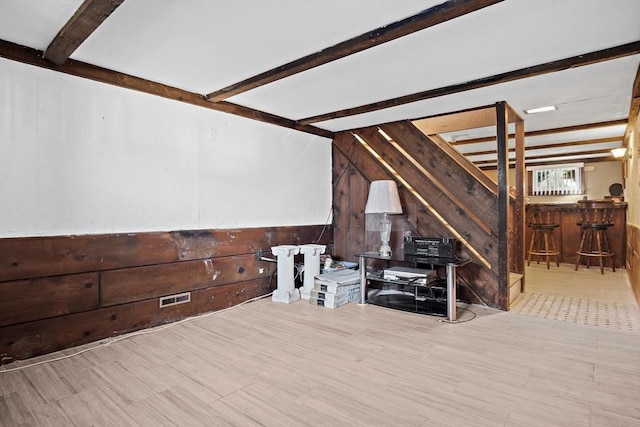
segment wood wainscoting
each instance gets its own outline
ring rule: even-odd
[[[316,242],[328,245],[327,253],[332,253],[332,226],[313,225],[303,226],[93,235],[14,238],[0,239],[0,365],[117,335],[159,325],[206,312],[220,310],[268,293],[275,288],[275,263],[261,261],[256,254],[261,249],[269,253],[272,246],[284,244],[303,244]],[[190,291],[190,302],[161,308],[158,298]]]
[[[577,225],[580,221],[580,216],[577,203],[566,203],[555,205],[559,208],[558,215],[558,221],[559,227],[553,231],[555,242],[559,251],[559,263],[575,264],[577,260],[577,252],[580,247],[581,235],[581,227]],[[615,225],[607,229],[607,234],[609,243],[614,255],[613,260],[616,268],[625,268],[626,248],[627,208],[627,203],[620,203],[615,205],[612,221]],[[527,247],[531,241],[532,231],[531,227],[526,227],[525,240]],[[592,261],[592,264],[597,265],[597,261]],[[608,259],[605,264],[608,265]]]
[[[640,228],[632,224],[628,223],[626,225],[627,230],[626,251],[626,267],[629,281],[637,303],[640,308]]]

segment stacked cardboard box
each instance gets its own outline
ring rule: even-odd
[[[311,291],[309,302],[313,305],[323,306],[333,308],[358,300],[360,296],[360,274],[355,270],[345,269],[333,272],[316,275],[314,283],[314,287]]]

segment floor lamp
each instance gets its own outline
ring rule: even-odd
[[[371,182],[367,203],[365,209],[365,214],[382,214],[382,219],[380,222],[380,228],[381,246],[378,252],[381,256],[391,256],[392,251],[389,244],[391,228],[391,222],[388,216],[390,214],[402,214],[402,208],[400,203],[398,190],[396,182],[392,180],[382,180]]]

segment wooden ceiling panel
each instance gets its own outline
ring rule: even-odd
[[[420,119],[413,121],[413,124],[425,134],[430,135],[492,126],[496,126],[496,116],[495,107],[491,106],[472,110]]]

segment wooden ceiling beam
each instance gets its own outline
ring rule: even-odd
[[[610,121],[600,122],[578,125],[532,131],[526,132],[524,136],[529,137],[540,136],[568,132],[595,129],[596,128],[623,125],[627,125],[627,119],[619,119]],[[456,146],[470,144],[489,142],[496,141],[495,136],[490,136],[488,137],[464,139],[450,142],[451,145]],[[515,138],[515,134],[509,134],[509,139]]]
[[[594,157],[585,157],[581,159],[563,160],[563,159],[551,161],[544,160],[554,156],[540,156],[533,159],[527,159],[526,166],[547,166],[552,167],[558,165],[564,165],[568,163],[574,163],[578,162],[587,163],[591,163],[610,162],[620,160],[610,155],[606,156]],[[495,162],[483,161],[485,162],[474,162],[478,169],[485,170],[496,170]],[[509,168],[515,167],[515,159],[509,159]],[[576,153],[577,156],[586,153]],[[605,153],[608,151],[604,150],[599,153]],[[597,152],[589,153],[590,154],[598,154]]]
[[[622,137],[609,137],[605,138],[593,139],[567,142],[562,143],[544,144],[529,146],[526,147],[525,151],[544,149],[573,147],[584,146],[601,143],[606,143],[611,142],[622,141]],[[498,152],[494,148],[493,150],[479,151],[471,151],[463,153],[466,156],[473,156],[490,154]],[[515,148],[509,148],[510,153],[511,152],[515,151]],[[574,153],[566,153],[570,155]]]
[[[629,43],[580,55],[507,72],[462,83],[433,89],[382,101],[323,114],[298,120],[299,124],[311,124],[381,110],[415,102],[458,93],[546,74],[603,62],[640,53],[640,40]]]
[[[627,126],[625,131],[624,138],[623,146],[627,147],[629,143],[629,140],[638,117],[639,112],[640,108],[640,65],[634,80],[632,91],[632,99],[630,105],[630,110],[629,110]]]
[[[275,81],[348,56],[399,38],[467,14],[505,0],[451,0],[422,11],[417,14],[391,24],[378,28],[312,54],[306,56],[208,94],[206,98],[212,102],[218,102],[233,96]]]
[[[528,159],[533,160],[552,158],[560,156],[569,156],[588,155],[608,153],[611,156],[611,149],[606,148],[604,149],[590,150],[586,150],[581,152],[565,153],[556,153],[540,155],[533,155],[528,157]]]
[[[239,116],[328,138],[334,138],[334,133],[317,127],[299,124],[292,120],[250,108],[227,102],[213,103],[206,101],[202,95],[122,73],[74,60],[69,60],[60,66],[56,66],[42,57],[41,51],[3,40],[0,40],[0,57],[19,62],[99,82],[141,92],[213,110],[219,111]]]
[[[110,16],[112,12],[120,6],[124,0],[85,0],[58,33],[46,49],[44,53],[44,58],[56,65],[61,66],[85,40]]]
[[[549,154],[529,155],[531,154],[525,156],[525,162],[530,163],[528,162],[543,159],[560,157],[565,156],[578,156],[598,154],[608,153],[611,154],[611,149],[598,149],[596,150],[586,150],[567,153],[555,153]],[[477,163],[486,163],[489,161],[487,160],[472,161],[472,162]],[[472,154],[474,155],[469,155],[470,157],[479,154]],[[564,162],[574,161],[573,160],[569,160]],[[511,161],[516,159],[510,159]],[[493,162],[493,160],[490,161]]]
[[[531,162],[527,161],[525,166],[547,166],[562,165],[562,164],[579,162],[588,163],[594,163],[614,161],[620,161],[620,159],[612,156],[607,156],[603,157],[587,157],[582,159],[564,160],[549,161],[539,160],[533,161]],[[476,164],[480,170],[496,170],[496,166],[485,162],[484,164],[479,162]],[[515,167],[515,161],[510,160],[509,165],[510,169],[511,168]]]

